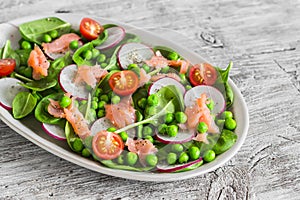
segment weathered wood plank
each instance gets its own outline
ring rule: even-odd
[[[243,93],[248,105],[250,117],[250,129],[245,143],[236,156],[224,166],[210,173],[188,180],[166,183],[147,183],[125,180],[96,173],[77,166],[52,155],[29,142],[0,122],[0,170],[0,199],[120,199],[265,199],[300,199],[300,161],[299,157],[300,129],[300,54],[299,50],[300,14],[300,1],[267,1],[257,0],[245,2],[237,1],[178,1],[122,1],[118,0],[106,1],[62,1],[54,0],[50,2],[45,0],[7,1],[2,0],[0,6],[1,10],[0,23],[27,15],[38,14],[42,11],[51,13],[60,12],[69,12],[95,16],[111,18],[137,26],[159,29],[158,32],[163,32],[166,27],[184,36],[177,38],[182,44],[207,58],[211,62],[219,66],[226,66],[230,60],[234,60],[234,67],[230,76]]]

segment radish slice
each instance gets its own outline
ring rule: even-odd
[[[201,85],[194,87],[186,92],[185,96],[184,97],[184,102],[186,107],[193,106],[196,100],[196,99],[200,98],[200,97],[202,93],[206,93],[207,97],[212,99],[214,103],[214,108],[212,111],[213,114],[219,114],[225,110],[226,104],[225,100],[221,92],[217,89],[211,86]]]
[[[166,78],[162,78],[156,81],[149,87],[148,94],[150,95],[154,93],[156,93],[163,87],[170,85],[174,85],[179,89],[182,94],[186,93],[185,92],[185,87],[180,83],[174,79],[173,78],[165,77]]]
[[[112,123],[111,124],[110,120],[105,117],[103,117],[99,119],[94,122],[91,127],[91,135],[96,135],[99,131],[109,129],[107,128],[114,127]],[[126,131],[129,137],[133,138],[134,136],[135,138],[135,129],[133,128],[134,129],[130,129]]]
[[[89,92],[86,88],[84,84],[75,84],[73,81],[76,75],[77,71],[77,66],[73,64],[74,65],[69,65],[63,68],[60,73],[59,76],[59,83],[64,92],[69,93],[73,96],[77,97],[79,99],[87,99],[88,97]]]
[[[176,171],[184,169],[190,166],[198,163],[202,161],[202,158],[200,158],[198,159],[184,164],[170,165],[166,165],[158,164],[157,167],[157,171],[165,173],[175,172]]]
[[[42,123],[42,127],[45,132],[52,137],[58,140],[66,140],[66,137],[64,129],[59,126],[60,125],[50,124]]]
[[[121,27],[117,26],[118,27],[113,27],[106,29],[108,33],[108,37],[107,40],[100,45],[95,47],[97,49],[101,50],[105,50],[113,47],[117,45],[125,36],[125,29]]]
[[[156,139],[161,142],[167,144],[177,144],[184,143],[190,141],[194,138],[195,134],[193,131],[185,130],[179,130],[176,136],[174,137],[172,137],[158,133],[155,136]]]
[[[19,80],[14,78],[6,77],[8,78],[1,78],[0,81],[0,105],[6,109],[9,110],[13,109],[12,108],[12,104],[13,100],[18,93],[21,92],[26,91],[30,91],[26,88],[25,88],[18,83],[23,83]]]
[[[139,64],[143,64],[145,60],[149,60],[154,56],[154,52],[153,51],[150,47],[140,43],[127,43],[123,45],[119,48],[118,55],[117,54],[118,62],[119,64],[122,69],[127,69],[128,65],[134,63]]]

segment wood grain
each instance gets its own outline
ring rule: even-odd
[[[177,39],[188,48],[202,55],[209,61],[218,66],[226,66],[231,59],[235,64],[230,76],[240,89],[246,100],[249,109],[250,121],[250,128],[245,142],[238,154],[224,166],[208,174],[187,180],[165,183],[147,183],[116,178],[93,172],[75,165],[56,157],[31,143],[0,122],[0,199],[289,199],[293,200],[300,199],[300,85],[300,1],[258,0],[244,2],[235,0],[213,1],[196,0],[184,1],[175,0],[141,1],[116,0],[94,1],[90,0],[78,1],[15,0],[7,1],[2,0],[0,5],[1,11],[0,22],[5,22],[19,17],[47,12],[47,13],[68,12],[110,18],[141,27],[156,29],[160,31],[169,29],[184,37]]]

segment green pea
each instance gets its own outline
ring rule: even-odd
[[[146,107],[147,103],[147,99],[146,98],[142,98],[138,100],[138,106],[143,109]]]
[[[189,158],[188,154],[186,152],[182,152],[179,157],[178,162],[181,164],[188,162]]]
[[[124,163],[124,155],[122,154],[118,156],[117,161],[118,164],[123,165]]]
[[[107,103],[108,102],[103,101],[99,101],[101,102],[98,102],[98,109],[104,109],[104,108]]]
[[[176,52],[173,51],[171,52],[167,55],[167,57],[170,61],[171,60],[178,60],[179,56]]]
[[[84,51],[82,56],[83,56],[84,59],[88,60],[92,59],[92,51],[91,50],[87,50],[85,51]]]
[[[72,102],[71,98],[67,96],[63,96],[60,101],[59,103],[62,108],[65,108],[69,106]]]
[[[105,69],[103,68],[107,67],[108,64],[104,62],[100,64],[101,68]]]
[[[22,49],[31,49],[32,48],[30,42],[26,41],[23,41],[21,44]]]
[[[74,40],[69,43],[69,48],[73,50],[77,49],[79,47],[79,43],[78,40]]]
[[[185,89],[188,90],[192,89],[192,86],[191,85],[187,85],[186,84]]]
[[[173,144],[171,147],[171,151],[176,152],[174,153],[179,153],[183,151],[184,149],[183,145],[179,144]]]
[[[143,129],[143,136],[151,136],[153,133],[153,131],[151,127],[149,126],[144,126]]]
[[[164,134],[165,134],[168,126],[165,124],[160,124],[158,127],[158,129],[159,133]]]
[[[98,103],[96,101],[92,101],[91,104],[91,108],[95,110],[98,108]]]
[[[185,74],[179,74],[181,81],[180,82],[185,85],[187,82],[187,80]]]
[[[101,109],[99,111],[98,109],[97,117],[100,118],[105,116],[105,110]]]
[[[145,112],[146,113],[151,116],[156,114],[157,113],[156,108],[157,107],[151,106],[150,107],[146,107]]]
[[[135,113],[136,115],[136,121],[138,122],[143,120],[143,116],[137,109]]]
[[[121,99],[120,96],[116,95],[111,98],[111,102],[114,104],[118,104],[119,103]]]
[[[91,155],[90,151],[86,148],[84,148],[81,153],[82,155],[82,156],[87,158],[91,156]]]
[[[51,36],[48,34],[44,34],[43,37],[43,41],[47,43],[51,42],[52,40]]]
[[[204,122],[199,122],[198,126],[197,127],[197,131],[200,133],[206,133],[208,129],[208,127],[206,123]]]
[[[96,110],[91,108],[89,111],[90,112],[89,115],[93,117],[95,120],[97,118],[97,114]]]
[[[107,103],[109,100],[108,95],[104,94],[100,96],[100,100],[103,101],[105,101]]]
[[[171,67],[167,66],[161,69],[161,73],[168,73],[170,68]]]
[[[171,154],[170,152],[167,156],[167,162],[170,166],[171,165],[175,164],[177,159],[177,155],[176,154],[171,152]]]
[[[214,108],[214,101],[211,99],[209,99],[209,103],[207,104],[206,104],[210,111],[212,111]]]
[[[147,104],[151,106],[155,106],[158,105],[159,98],[158,97],[156,94],[150,94],[152,95],[148,96],[147,100]]]
[[[150,66],[146,65],[148,64],[143,64],[142,68],[144,69],[146,73],[149,73],[151,69]]]
[[[74,138],[74,141],[72,143],[73,150],[76,152],[81,152],[84,147],[84,146],[80,138]]]
[[[166,131],[168,135],[168,136],[173,137],[175,137],[177,135],[178,131],[178,126],[176,125],[171,125],[167,127]]]
[[[100,63],[101,63],[105,62],[106,58],[106,55],[104,54],[99,54],[97,58],[97,62]]]
[[[103,90],[101,88],[97,88],[95,91],[95,96],[99,96],[102,92]]]
[[[191,159],[191,160],[195,160],[199,158],[200,156],[200,149],[199,148],[195,146],[191,146],[189,149],[189,155]]]
[[[117,129],[114,127],[110,127],[106,129],[108,130],[106,131],[111,132],[115,132]]]
[[[99,98],[95,96],[92,98],[92,101],[94,101],[98,102],[99,100]]]
[[[187,121],[187,117],[185,113],[183,112],[176,112],[175,114],[175,118],[178,123],[185,123]]]
[[[24,71],[23,72],[24,76],[28,78],[31,78],[32,76],[33,68],[29,67],[25,67]]]
[[[233,113],[230,111],[225,111],[222,113],[222,117],[226,119],[227,118],[233,118]]]
[[[58,37],[58,31],[57,30],[53,30],[49,32],[50,37],[53,38],[53,39]]]
[[[127,164],[131,166],[135,165],[138,159],[138,155],[137,154],[132,152],[128,152],[126,155],[126,160]]]
[[[146,157],[146,162],[149,166],[153,167],[157,165],[158,161],[158,157],[154,154],[148,154]]]
[[[138,65],[134,63],[130,64],[127,66],[128,71],[129,70],[130,70],[134,68],[138,68]]]
[[[216,124],[219,126],[223,126],[225,122],[225,120],[223,119],[218,119],[217,121],[216,119]]]
[[[127,132],[123,131],[124,132],[120,132],[119,135],[122,139],[125,143],[126,142],[128,138],[128,136]]]
[[[93,59],[97,58],[100,54],[100,51],[99,50],[94,48],[93,50],[92,48],[92,57]]]
[[[152,136],[148,135],[143,138],[146,139],[150,141],[152,144],[154,141],[154,140]]]
[[[225,121],[225,125],[224,123],[225,127],[226,128],[230,130],[234,130],[235,129],[237,125],[235,120],[231,118],[226,118]]]
[[[203,161],[209,162],[213,161],[215,159],[216,155],[214,151],[212,150],[208,150],[204,155],[203,159],[205,160]]]
[[[170,123],[174,120],[174,114],[172,113],[167,113],[165,116],[165,123],[169,124]]]

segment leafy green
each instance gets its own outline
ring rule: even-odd
[[[83,46],[77,49],[73,55],[73,57],[72,58],[75,63],[79,66],[86,65],[90,66],[92,65],[91,62],[84,59],[83,58],[81,55],[82,55],[82,53],[88,50],[92,50],[94,47],[92,43],[90,42],[83,45]]]
[[[66,122],[65,127],[65,133],[67,141],[68,144],[70,148],[74,151],[76,151],[73,147],[72,143],[75,138],[79,138],[78,137],[75,133],[70,123],[68,122]]]
[[[47,78],[51,79],[56,78],[57,80],[58,75],[63,67],[67,66],[68,65],[72,64],[72,58],[70,52],[68,52],[62,57],[60,57],[56,59],[52,62],[51,62],[50,66],[48,70],[48,74],[49,74]]]
[[[31,49],[17,49],[15,52],[19,55],[20,61],[20,66],[27,66],[27,62],[31,51]]]
[[[19,92],[15,97],[12,104],[13,111],[13,115],[15,119],[20,119],[26,116],[32,112],[36,106],[37,100],[30,92]]]
[[[199,167],[203,164],[203,160],[202,160],[199,162],[194,164],[180,170],[175,171],[175,173],[179,172],[183,172],[193,170]]]
[[[234,95],[231,87],[228,82],[229,73],[232,66],[232,62],[231,61],[226,69],[222,69],[217,67],[216,68],[218,72],[219,76],[217,80],[215,85],[223,94],[226,100],[226,107],[229,108],[233,103],[234,99]]]
[[[138,101],[143,98],[147,98],[148,96],[148,90],[144,87],[139,88],[132,96],[134,108],[137,110],[141,113],[142,113],[144,112],[145,111],[138,106]]]
[[[49,18],[45,18],[32,21],[21,24],[19,27],[20,32],[23,38],[28,41],[36,43],[40,45],[43,41],[43,36],[53,30],[57,30],[59,36],[66,33],[69,33],[71,29],[71,24],[64,21],[56,17],[47,17]]]
[[[104,68],[107,70],[112,70],[119,69],[117,62],[117,55],[118,51],[120,48],[120,46],[116,48],[111,57],[110,60],[109,64]]]
[[[95,88],[94,92],[96,89],[97,88],[101,88],[103,92],[104,93],[106,94],[110,92],[111,90],[112,92],[112,90],[109,85],[109,83],[108,83],[110,78],[114,73],[120,71],[118,70],[113,70],[111,71],[102,79],[101,80]]]
[[[165,46],[154,46],[153,48],[154,52],[159,51],[163,57],[168,58],[168,55],[173,52],[175,52],[179,55],[179,59],[183,59],[182,58],[177,52],[170,48]]]
[[[217,155],[222,153],[226,151],[232,147],[236,141],[237,137],[237,135],[233,132],[229,130],[224,129],[221,134],[217,142],[213,148],[213,149]]]
[[[79,109],[79,111],[83,114],[85,119],[90,123],[96,120],[96,116],[93,115],[93,112],[90,112],[91,108],[91,104],[92,98],[90,94],[89,93],[87,103],[85,104],[80,105],[78,109]]]
[[[1,59],[10,58],[14,59],[16,62],[16,66],[17,68],[20,64],[20,58],[18,54],[11,48],[11,44],[10,40],[7,40],[3,48],[2,47],[0,54],[1,52],[0,57]]]
[[[49,89],[53,87],[57,84],[57,80],[53,79],[43,79],[39,80],[36,80],[25,83],[21,83],[19,84],[26,88],[30,89],[34,91],[43,91]]]
[[[140,172],[145,171],[149,171],[154,168],[152,167],[136,167],[124,165],[120,165],[116,163],[115,163],[111,160],[99,160],[102,164],[110,168],[117,169],[125,170],[136,171]]]
[[[108,34],[107,30],[105,30],[101,33],[103,34],[100,34],[98,38],[94,40],[93,40],[90,42],[94,45],[92,46],[96,46],[100,45],[107,40],[108,36]]]
[[[49,99],[52,99],[57,101],[61,99],[62,98],[64,94],[62,93],[53,93],[43,98],[37,105],[35,111],[35,118],[39,121],[43,123],[53,124],[57,124],[60,123],[61,119],[62,120],[64,119],[54,117],[48,113],[48,107],[50,102]]]

